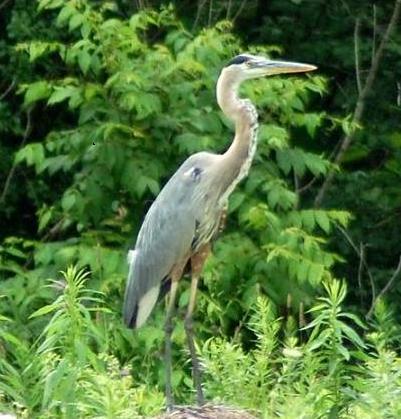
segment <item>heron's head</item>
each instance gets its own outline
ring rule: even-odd
[[[247,54],[240,54],[232,59],[222,71],[227,72],[236,80],[240,81],[272,75],[279,74],[305,72],[314,70],[318,67],[312,65],[294,62],[271,60],[264,57]]]

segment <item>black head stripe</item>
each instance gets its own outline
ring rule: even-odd
[[[241,64],[250,60],[250,57],[249,57],[245,55],[239,55],[235,57],[226,65],[229,66],[235,64]]]

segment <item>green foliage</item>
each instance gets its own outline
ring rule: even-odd
[[[401,366],[395,353],[383,348],[373,347],[370,342],[364,341],[355,329],[366,327],[356,315],[341,309],[346,293],[345,284],[335,280],[325,283],[325,296],[319,298],[320,302],[310,310],[314,317],[304,329],[311,332],[306,343],[299,339],[299,334],[290,334],[284,340],[280,339],[279,330],[283,328],[283,318],[277,318],[270,302],[263,298],[259,299],[249,323],[250,328],[254,333],[254,348],[246,352],[238,340],[230,341],[219,338],[212,338],[205,343],[202,352],[208,375],[206,387],[211,398],[260,411],[262,418],[322,418],[326,417],[347,418],[376,418],[397,417],[401,406],[397,395],[399,390]],[[355,368],[356,361],[360,366]]]
[[[345,283],[335,280],[325,282],[325,293],[310,311],[312,319],[301,331],[279,318],[271,301],[261,296],[251,308],[251,315],[232,339],[212,337],[203,344],[201,351],[205,372],[205,388],[208,399],[214,402],[240,406],[259,412],[261,418],[321,418],[330,416],[340,418],[377,418],[398,417],[401,407],[398,396],[401,383],[401,362],[388,345],[397,335],[390,332],[386,337],[379,333],[384,316],[391,323],[393,314],[382,305],[375,317],[375,324],[364,338],[360,333],[368,328],[358,317],[342,308],[346,294]],[[39,336],[32,345],[25,337],[16,335],[9,320],[3,319],[0,331],[0,341],[5,355],[0,361],[0,407],[18,413],[19,417],[80,417],[129,418],[157,414],[164,405],[163,394],[151,386],[151,382],[140,383],[133,380],[128,366],[122,365],[112,353],[118,344],[108,324],[115,321],[113,311],[105,307],[104,295],[88,287],[88,273],[70,266],[60,280],[50,280],[50,286],[56,289],[58,294],[54,301],[31,314],[29,322],[39,317],[43,319]],[[251,348],[244,350],[245,338],[248,333],[252,333]]]
[[[32,346],[27,341],[16,335],[10,330],[1,330],[0,335],[2,345],[8,356],[0,360],[0,393],[7,400],[13,403],[20,417],[81,417],[128,418],[157,412],[164,403],[163,395],[142,385],[133,386],[128,368],[122,368],[114,356],[108,353],[110,336],[105,325],[111,320],[110,311],[104,305],[101,292],[86,289],[88,273],[70,266],[60,280],[52,280],[50,286],[58,290],[60,294],[52,303],[41,307],[31,315],[29,319],[42,318],[46,319],[40,334]]]
[[[222,137],[228,137],[227,121],[215,105],[214,88],[219,69],[240,48],[240,44],[230,31],[230,23],[222,22],[195,35],[189,33],[175,17],[172,8],[142,11],[125,20],[109,16],[110,8],[93,6],[89,2],[39,1],[39,10],[54,12],[56,26],[69,33],[69,43],[57,38],[20,43],[16,49],[31,62],[43,60],[63,63],[65,75],[56,76],[49,70],[41,79],[19,86],[26,106],[43,106],[59,108],[72,116],[74,123],[56,124],[44,138],[25,145],[15,156],[16,165],[32,167],[37,176],[34,185],[50,184],[62,179],[52,190],[45,187],[36,194],[38,231],[47,241],[35,242],[34,267],[50,276],[70,263],[89,265],[101,289],[121,293],[124,270],[123,253],[115,250],[116,245],[121,249],[134,227],[128,220],[133,220],[136,229],[143,214],[143,201],[157,195],[162,183],[188,154],[204,149],[221,150]],[[231,218],[238,221],[232,228],[242,231],[236,242],[252,244],[255,259],[260,261],[258,268],[239,266],[247,275],[239,285],[239,290],[260,288],[279,304],[286,302],[290,280],[298,283],[291,293],[295,304],[309,300],[313,288],[330,275],[330,269],[337,257],[325,248],[325,240],[318,235],[328,234],[332,223],[346,224],[346,213],[319,211],[305,213],[298,210],[300,198],[297,190],[293,190],[292,178],[302,179],[311,176],[323,176],[330,165],[323,157],[294,147],[290,144],[290,130],[304,128],[311,137],[325,118],[323,114],[305,113],[306,105],[312,96],[325,90],[325,83],[321,77],[305,78],[261,80],[244,86],[244,92],[259,105],[262,117],[259,157],[242,189],[232,198],[236,207],[231,206]],[[209,274],[217,279],[215,283],[228,285],[238,275],[233,269],[225,280],[221,279],[223,255],[231,252],[236,244],[229,238],[218,247]],[[207,311],[220,317],[217,308],[237,299],[236,320],[247,308],[252,297],[230,292],[225,293],[226,301],[209,300]],[[47,240],[56,234],[63,237],[59,242]],[[268,54],[269,47],[257,47],[258,52]],[[160,32],[155,42],[151,34],[155,31]],[[289,282],[285,286],[282,281],[283,274]],[[232,258],[223,262],[234,263]]]

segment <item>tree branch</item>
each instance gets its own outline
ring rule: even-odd
[[[398,264],[391,278],[379,293],[372,303],[366,317],[369,319],[373,313],[375,307],[380,298],[388,291],[397,277],[401,271],[401,256],[400,256]]]
[[[362,273],[361,266],[365,268],[367,274],[370,282],[372,296],[371,297],[371,304],[373,304],[376,297],[376,290],[374,280],[367,263],[365,257],[365,253],[364,249],[368,246],[361,243],[360,247],[358,248],[349,235],[346,230],[341,227],[337,225],[337,228],[343,235],[354,250],[357,255],[359,256],[360,266],[358,270],[358,283],[361,282],[361,277]]]
[[[299,185],[299,180],[294,170],[293,174],[294,184],[295,193],[297,197],[297,198],[294,210],[295,208],[296,210],[299,206],[300,202]]]
[[[379,67],[384,51],[395,28],[400,14],[401,6],[401,0],[395,0],[393,12],[390,20],[379,46],[374,55],[368,75],[364,85],[358,97],[352,120],[351,131],[342,139],[340,148],[335,158],[334,163],[338,165],[340,164],[346,151],[347,151],[355,135],[355,127],[360,124],[364,113],[367,98],[372,89],[373,84],[376,78]],[[326,192],[333,180],[335,172],[330,170],[315,199],[315,207],[319,207],[323,200]]]
[[[231,14],[232,0],[228,0],[227,8],[226,11],[226,15],[225,19],[228,20],[230,19]]]
[[[318,177],[319,176],[314,176],[309,182],[298,189],[298,193],[301,194],[305,192],[311,187],[312,187],[315,182],[317,181]]]
[[[16,165],[14,161],[13,163],[6,179],[2,193],[0,197],[0,204],[4,204],[6,196],[16,169]],[[30,107],[27,111],[27,120],[25,129],[20,147],[20,149],[24,146],[27,139],[31,131],[32,126],[31,125],[31,114],[32,110]]]
[[[6,89],[1,95],[0,97],[0,101],[4,99],[11,91],[14,87],[16,83],[15,80],[16,79],[13,79],[9,86]]]
[[[212,23],[213,9],[213,0],[210,0],[209,6],[208,21],[208,27],[210,27]]]
[[[354,35],[354,47],[355,67],[355,71],[357,86],[358,95],[362,94],[361,93],[362,86],[361,85],[360,63],[359,56],[359,42],[360,24],[360,20],[358,17],[355,22]]]
[[[372,51],[371,60],[373,65],[373,60],[375,55],[376,47],[377,28],[377,11],[376,6],[377,5],[373,4],[373,32],[372,47]]]
[[[8,2],[9,4],[11,0],[3,0],[3,1],[0,5],[0,10],[7,6]]]
[[[359,290],[361,293],[362,289],[362,281],[363,263],[365,259],[364,255],[365,249],[365,247],[362,242],[360,242],[359,251],[360,259],[358,269],[358,284]]]
[[[199,18],[200,20],[202,10],[205,5],[207,1],[208,0],[198,0],[197,6],[197,10],[195,19],[191,30],[194,31],[198,24]]]
[[[247,0],[243,0],[236,13],[232,19],[232,23],[233,21],[234,23],[241,14],[247,2]]]

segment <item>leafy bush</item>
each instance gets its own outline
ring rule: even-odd
[[[97,288],[111,297],[113,308],[120,306],[125,272],[125,250],[145,211],[144,203],[155,196],[164,182],[182,160],[191,153],[206,149],[220,151],[227,147],[229,132],[227,119],[218,111],[214,96],[215,84],[219,71],[228,58],[240,50],[240,43],[230,31],[230,23],[223,22],[196,35],[190,34],[176,18],[171,8],[142,11],[125,20],[115,17],[108,5],[92,6],[88,1],[39,1],[39,10],[50,14],[54,19],[60,38],[35,40],[18,44],[16,49],[32,63],[46,63],[45,71],[34,81],[20,86],[25,106],[31,108],[47,105],[57,116],[50,132],[45,137],[24,145],[16,155],[16,164],[29,166],[36,176],[32,182],[36,191],[38,240],[27,242],[18,238],[9,238],[4,249],[5,260],[3,271],[9,271],[3,292],[12,303],[14,296],[6,288],[15,282],[36,284],[71,263],[90,267]],[[268,294],[276,304],[285,304],[290,295],[294,307],[310,303],[314,290],[324,278],[330,278],[332,264],[340,259],[326,248],[324,237],[336,225],[346,226],[349,216],[346,212],[299,209],[300,195],[293,187],[294,178],[298,184],[312,176],[324,176],[331,164],[321,157],[292,146],[291,130],[302,128],[312,138],[326,115],[306,112],[306,104],[311,96],[324,93],[325,83],[319,76],[291,79],[259,80],[244,86],[244,93],[259,105],[262,122],[258,157],[246,182],[235,192],[230,203],[230,220],[226,235],[219,241],[205,274],[205,282],[211,297],[200,302],[201,312],[209,314],[203,323],[206,334],[219,323],[225,334],[242,318],[258,294]],[[19,312],[12,315],[24,318],[48,297],[48,293],[27,304],[11,304]],[[277,48],[258,46],[253,51],[266,54]],[[10,252],[16,255],[18,263],[13,265],[7,256]],[[31,268],[28,272],[20,267],[24,263]],[[181,303],[185,303],[187,296],[184,292]],[[223,317],[221,307],[227,307]]]
[[[51,282],[51,286],[62,292],[53,303],[42,307],[31,315],[31,319],[46,316],[46,321],[39,337],[33,345],[8,331],[1,330],[1,339],[8,356],[0,361],[1,391],[5,400],[12,403],[19,417],[84,417],[125,418],[156,412],[161,409],[164,402],[163,394],[144,385],[133,386],[129,370],[121,368],[118,360],[110,353],[109,334],[104,324],[111,321],[110,311],[104,307],[102,296],[98,291],[86,289],[87,272],[71,267],[63,274],[63,279]]]
[[[246,353],[239,341],[229,341],[219,338],[212,338],[205,343],[203,350],[204,361],[208,375],[206,386],[209,397],[220,401],[258,410],[263,418],[283,417],[287,419],[296,418],[377,418],[398,417],[401,406],[399,396],[401,367],[398,357],[387,346],[386,341],[379,337],[373,344],[371,339],[363,340],[355,329],[363,330],[367,327],[353,314],[342,310],[342,305],[346,296],[345,283],[335,280],[324,283],[326,293],[310,311],[314,318],[303,330],[310,330],[308,338],[303,343],[299,333],[291,333],[280,339],[280,332],[284,327],[282,318],[277,318],[270,302],[263,298],[259,298],[249,325],[255,336],[254,348]]]
[[[382,337],[378,323],[364,339],[355,330],[365,331],[366,327],[355,315],[341,309],[347,293],[345,283],[333,280],[325,283],[325,294],[310,311],[314,319],[302,330],[296,331],[284,324],[283,318],[278,317],[271,302],[261,296],[252,308],[252,314],[244,328],[251,331],[254,337],[252,348],[245,350],[242,332],[238,332],[233,340],[217,337],[210,338],[201,348],[202,360],[206,372],[204,384],[208,400],[248,408],[260,413],[262,418],[320,418],[327,417],[350,418],[379,418],[398,417],[400,410],[401,363],[389,345],[394,336]],[[34,344],[4,328],[0,332],[1,343],[6,355],[0,361],[0,408],[15,411],[21,417],[86,417],[125,418],[156,414],[164,407],[164,395],[150,383],[133,382],[128,365],[121,365],[113,354],[112,336],[105,324],[113,322],[113,313],[105,307],[103,297],[99,292],[86,288],[88,276],[86,272],[70,266],[59,281],[50,281],[59,291],[59,297],[52,303],[42,307],[29,317],[45,319],[41,333]],[[389,320],[391,313],[382,306],[376,315],[377,320],[386,312]],[[304,332],[309,332],[306,340]]]

